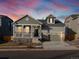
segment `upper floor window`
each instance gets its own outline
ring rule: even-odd
[[[53,24],[53,19],[52,18],[49,19],[51,24],[52,22]]]
[[[53,18],[49,18],[47,21],[49,22],[47,23],[53,24],[54,23],[54,19]]]

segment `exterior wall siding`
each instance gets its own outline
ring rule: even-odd
[[[73,18],[71,18],[67,19],[68,22],[65,23],[66,27],[67,27],[73,32],[75,32],[65,36],[68,37],[68,36],[70,37],[66,39],[73,40],[75,40],[79,38],[79,18],[73,20]],[[69,19],[70,21],[68,21]],[[67,30],[67,29],[66,28],[66,30]],[[68,29],[68,31],[69,31],[69,30]]]
[[[30,43],[31,42],[32,42],[35,37],[34,36],[34,31],[36,27],[38,27],[38,31],[39,35],[37,38],[37,40],[41,38],[41,25],[35,25],[29,24],[31,25],[24,24],[20,24],[22,27],[23,28],[23,26],[27,25],[25,26],[30,26],[30,33],[25,33],[24,30],[23,32],[24,28],[21,33],[15,31],[17,31],[16,27],[17,29],[16,25],[19,25],[17,24],[12,25],[14,26],[14,30],[13,28],[14,32],[12,33],[14,33],[13,37],[14,35],[13,39],[14,37],[13,41],[19,43],[21,43],[29,45]]]

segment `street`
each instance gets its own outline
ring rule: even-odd
[[[74,56],[79,59],[78,57],[79,57],[79,51],[78,50],[45,50],[45,51],[44,50],[26,50],[26,51],[20,51],[18,50],[18,51],[0,51],[0,59],[4,58],[4,59],[65,59],[65,58],[68,59],[68,58],[66,58],[66,57],[70,56],[70,58],[69,59],[72,57],[74,57]],[[75,55],[76,55],[76,56]]]
[[[75,59],[79,59],[79,48],[73,47],[75,46],[69,45],[69,44],[65,42],[61,42],[57,41],[56,42],[50,41],[51,42],[47,42],[43,43],[43,48],[28,48],[25,46],[4,46],[0,47],[0,59],[73,59],[71,58]]]

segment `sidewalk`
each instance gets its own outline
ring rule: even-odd
[[[54,41],[49,41],[51,42],[47,42],[43,43],[43,45],[44,49],[55,50],[79,50],[79,48],[76,47],[68,44],[66,42]]]
[[[21,49],[25,50],[29,50],[27,49],[32,50],[79,50],[79,48],[76,47],[65,42],[57,41],[51,41],[47,42],[44,42],[42,46],[44,47],[30,47],[32,48],[29,47],[28,49],[27,45],[20,45],[8,46],[9,45],[5,46],[0,46],[0,49],[13,49],[17,50],[15,49],[20,50],[20,49],[23,50]]]

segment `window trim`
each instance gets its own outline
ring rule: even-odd
[[[28,25],[24,26],[23,31],[24,29],[24,33],[30,33],[30,26],[26,26]],[[28,32],[26,31],[28,28]]]

